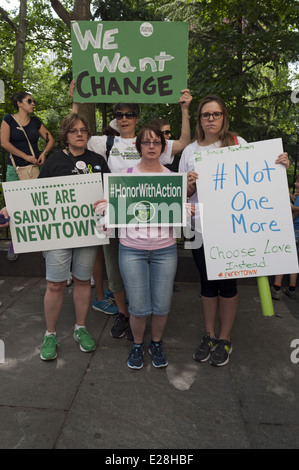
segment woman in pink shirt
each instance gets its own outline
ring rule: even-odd
[[[139,369],[143,368],[144,336],[148,316],[151,316],[151,341],[149,345],[149,352],[152,357],[152,362],[155,367],[165,367],[169,364],[162,347],[162,335],[167,323],[168,315],[170,311],[173,291],[173,284],[177,267],[177,251],[176,240],[172,228],[128,227],[121,230],[119,252],[119,265],[129,302],[130,324],[134,340],[127,362],[128,367],[132,369]],[[123,171],[129,173],[172,173],[160,163],[159,158],[164,149],[166,144],[163,132],[154,126],[148,125],[141,129],[136,140],[136,147],[141,156],[141,161],[134,167]]]

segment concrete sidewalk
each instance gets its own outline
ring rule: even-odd
[[[110,337],[110,329],[115,318],[90,311],[87,327],[97,341],[97,350],[91,354],[82,354],[72,337],[74,321],[72,295],[73,287],[66,288],[64,306],[57,333],[61,347],[56,361],[47,363],[40,361],[39,354],[45,328],[43,309],[43,299],[46,283],[42,277],[4,277],[0,282],[0,339],[5,345],[5,363],[0,364],[0,449],[104,449],[108,450],[133,449],[222,449],[285,448],[299,448],[299,303],[285,296],[275,304],[275,317],[263,317],[256,283],[239,282],[240,304],[232,339],[234,351],[229,364],[221,368],[195,362],[191,356],[203,333],[203,326],[198,283],[178,283],[179,291],[173,294],[173,306],[163,343],[170,363],[166,369],[154,369],[146,349],[144,369],[137,371],[130,370],[126,363],[131,344],[126,338],[117,340]],[[148,329],[146,333],[146,345],[150,338]],[[292,348],[291,344],[296,338],[297,346]]]

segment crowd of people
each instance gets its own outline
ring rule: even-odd
[[[201,226],[196,187],[198,177],[194,167],[194,152],[246,143],[243,138],[229,130],[229,115],[224,101],[216,95],[208,95],[199,103],[195,139],[191,143],[189,108],[192,98],[187,88],[179,99],[182,117],[181,134],[178,140],[172,140],[169,122],[163,119],[155,120],[145,126],[135,135],[141,111],[136,103],[117,103],[114,108],[114,119],[100,136],[91,136],[88,122],[79,113],[79,105],[74,102],[71,114],[62,119],[59,136],[64,148],[46,157],[54,145],[54,140],[50,133],[33,114],[34,102],[32,96],[25,92],[14,95],[13,102],[17,110],[17,114],[4,116],[1,127],[1,145],[9,154],[6,181],[18,181],[16,167],[33,164],[41,167],[38,178],[44,178],[92,173],[124,173],[129,174],[182,172],[187,174],[187,188],[186,209],[192,222],[192,227],[201,241]],[[91,302],[91,281],[93,277],[96,293],[91,309],[116,317],[110,333],[113,338],[120,338],[126,335],[133,343],[127,361],[128,368],[139,369],[143,368],[144,335],[148,317],[151,317],[151,339],[148,349],[154,367],[161,368],[168,366],[168,359],[163,347],[162,339],[171,309],[174,282],[177,266],[177,249],[176,236],[172,229],[156,228],[154,234],[151,228],[143,228],[137,232],[128,227],[121,229],[120,236],[109,236],[109,244],[97,246],[44,251],[47,284],[44,302],[46,329],[40,355],[43,361],[55,360],[59,346],[56,330],[63,305],[65,288],[71,278],[74,284],[73,295],[75,314],[74,338],[83,352],[95,351],[95,343],[87,328],[87,317]],[[238,294],[236,279],[208,281],[203,244],[199,244],[192,251],[195,264],[200,274],[201,286],[201,302],[204,321],[204,332],[193,356],[195,361],[202,362],[210,360],[210,364],[218,367],[227,364],[232,351],[231,334],[238,307]],[[297,248],[299,243],[299,179],[297,174],[296,191],[292,201]],[[94,203],[94,212],[105,219],[107,201],[101,200]],[[9,215],[5,207],[0,211],[2,228],[9,226]],[[289,167],[288,155],[284,153],[278,156],[276,163]],[[37,145],[39,136],[47,142],[44,151],[40,152]],[[296,279],[292,277],[287,293],[295,292]],[[8,255],[10,261],[17,257],[11,245]],[[104,291],[104,272],[106,268],[108,288]],[[216,319],[220,319],[220,331],[216,332]],[[278,278],[272,290],[278,292],[279,282]],[[73,81],[70,88],[71,97],[75,86]],[[107,233],[104,222],[101,227]]]

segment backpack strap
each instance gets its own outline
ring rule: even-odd
[[[106,148],[106,154],[107,162],[110,154],[110,152],[114,142],[114,136],[109,135],[108,137],[107,135]]]
[[[238,138],[237,140],[237,136],[234,135],[233,137],[235,145],[239,145]]]

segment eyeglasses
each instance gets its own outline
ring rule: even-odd
[[[165,130],[163,131],[162,131],[164,135],[168,135],[166,136],[171,135],[171,131],[169,130]]]
[[[135,113],[133,112],[128,112],[124,113],[120,112],[116,112],[115,114],[115,118],[118,120],[124,119],[123,118],[125,115],[126,119],[132,119],[136,117]]]
[[[73,135],[78,135],[79,133],[83,134],[87,134],[88,132],[89,131],[85,128],[81,128],[83,129],[73,129],[69,130],[69,133]]]
[[[223,112],[217,112],[211,113],[205,112],[200,115],[201,119],[205,120],[209,120],[210,118],[210,116],[212,116],[214,120],[219,120],[223,114]]]
[[[158,147],[162,145],[161,141],[154,141],[144,140],[146,141],[141,141],[141,144],[147,147],[149,147],[152,143],[154,147]]]

